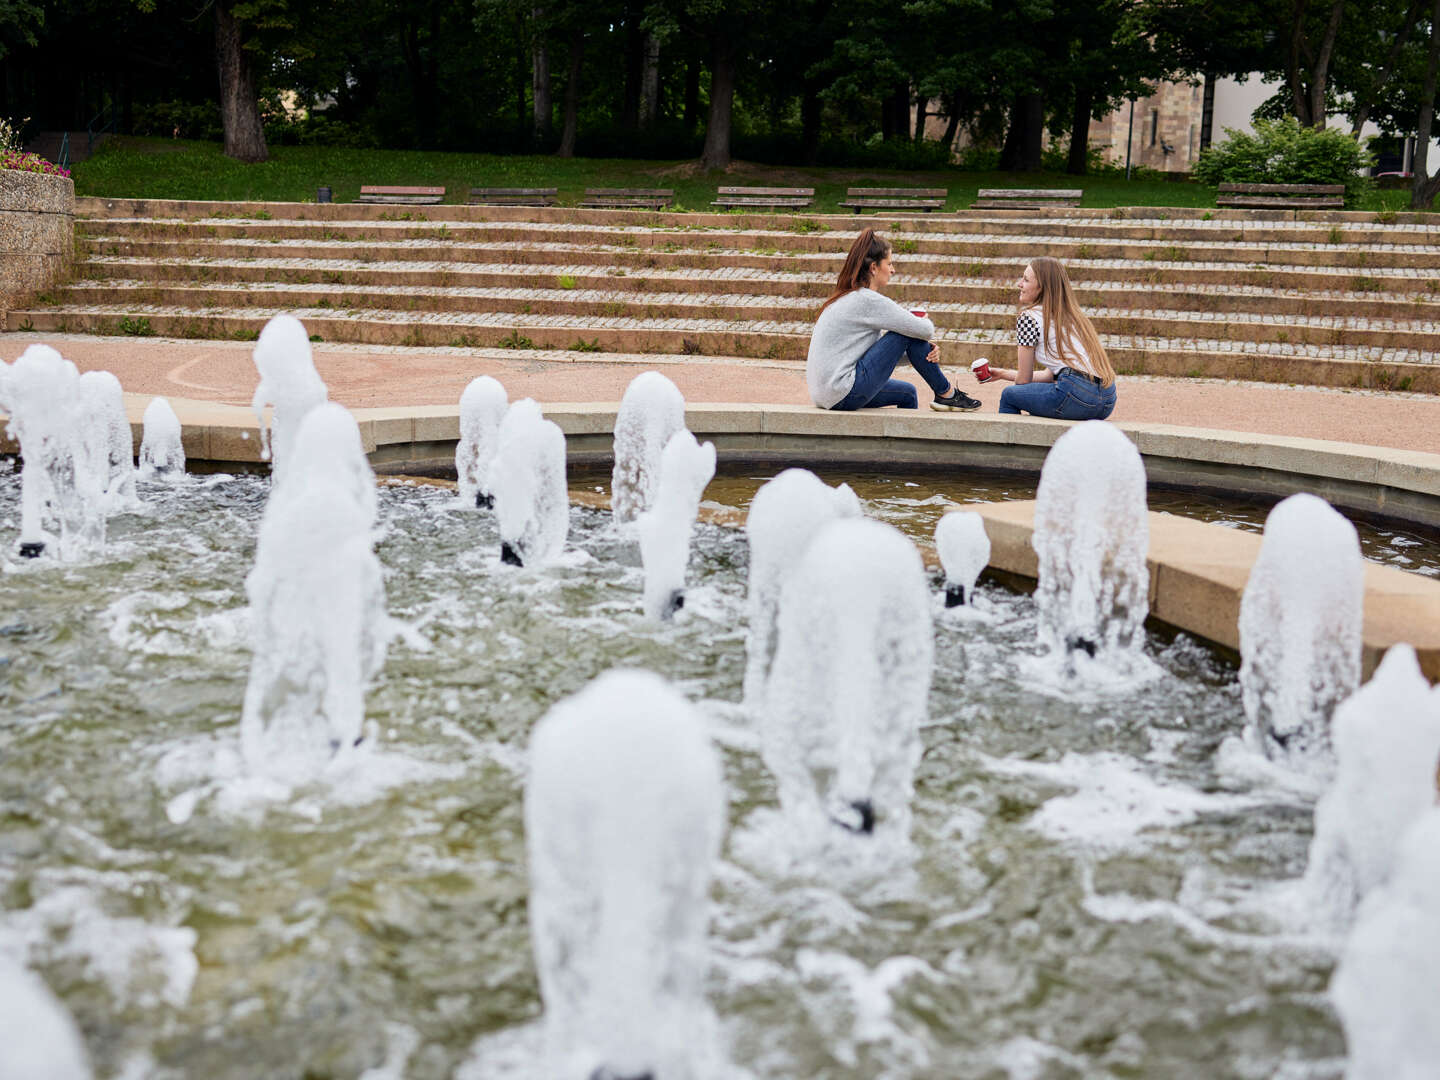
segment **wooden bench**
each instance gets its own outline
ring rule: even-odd
[[[1222,183],[1218,186],[1216,208],[1287,209],[1343,209],[1345,187],[1341,184],[1280,184]]]
[[[971,209],[1047,209],[1055,207],[1078,207],[1083,195],[1082,189],[979,189],[976,200],[971,204]]]
[[[815,198],[815,188],[735,187],[718,187],[717,198],[711,205],[726,207],[773,208],[799,209],[809,207]]]
[[[674,189],[643,188],[623,189],[601,188],[586,188],[584,200],[579,204],[583,208],[634,208],[659,210],[668,207],[674,200]]]
[[[558,206],[558,188],[503,188],[475,187],[470,189],[468,201],[470,205]]]
[[[858,214],[866,210],[889,210],[922,211],[943,210],[948,193],[948,189],[920,188],[862,188],[847,188],[846,199],[839,205]]]
[[[413,205],[436,204],[443,202],[446,188],[442,187],[386,186],[366,185],[361,187],[357,202],[369,203]]]

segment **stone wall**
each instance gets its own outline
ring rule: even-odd
[[[25,297],[45,289],[67,273],[73,258],[74,246],[74,186],[70,178],[0,168],[0,329],[5,315]]]

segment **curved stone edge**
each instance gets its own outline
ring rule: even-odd
[[[65,177],[0,168],[0,327],[7,312],[22,305],[33,293],[44,290],[68,273],[74,256],[74,232],[75,202],[73,181]]]

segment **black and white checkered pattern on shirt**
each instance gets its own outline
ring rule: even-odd
[[[1040,330],[1038,322],[1030,312],[1024,312],[1017,318],[1017,345],[1024,347],[1037,347],[1040,343]]]

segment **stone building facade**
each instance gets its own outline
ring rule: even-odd
[[[1135,99],[1132,131],[1130,102],[1126,103],[1103,119],[1092,121],[1089,134],[1090,146],[1101,148],[1107,161],[1122,166],[1126,163],[1128,141],[1131,165],[1163,172],[1189,172],[1199,154],[1203,108],[1201,83],[1161,82],[1150,97]]]

